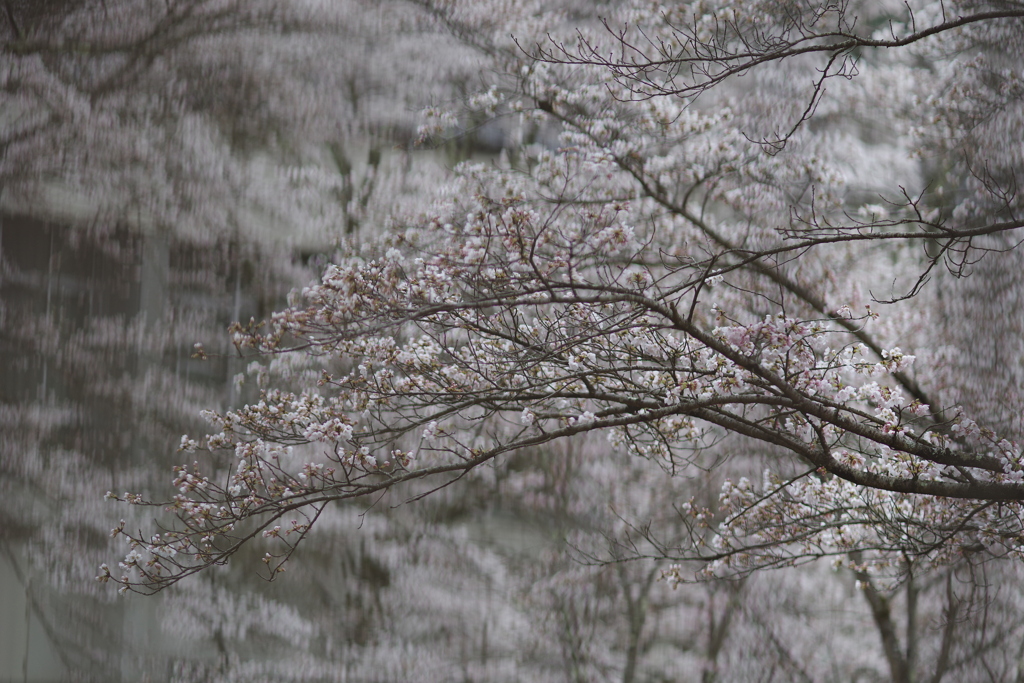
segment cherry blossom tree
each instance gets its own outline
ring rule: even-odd
[[[717,443],[734,438],[769,460],[763,475],[728,480],[712,504],[678,502],[687,533],[667,541],[650,528],[640,553],[679,561],[665,576],[673,583],[701,575],[734,575],[831,556],[855,570],[905,575],[913,564],[951,564],[973,554],[1017,555],[1024,479],[1019,445],[943,398],[941,364],[919,364],[897,345],[919,344],[928,358],[929,281],[944,268],[960,277],[1021,226],[1013,173],[1020,154],[993,134],[1019,125],[1016,61],[1021,9],[996,3],[951,8],[937,2],[875,10],[839,5],[754,3],[742,10],[702,2],[671,9],[640,1],[605,23],[566,28],[565,18],[529,23],[515,45],[489,53],[503,77],[457,112],[430,111],[424,137],[473,114],[504,117],[520,144],[497,165],[464,164],[430,213],[348,253],[267,323],[234,326],[238,351],[260,356],[250,372],[260,395],[243,408],[207,413],[213,434],[180,442],[186,462],[175,469],[175,498],[155,503],[130,492],[109,497],[171,511],[175,521],[155,535],[120,525],[131,549],[119,568],[100,572],[127,590],[154,591],[226,559],[262,536],[269,577],[277,574],[329,504],[399,490],[416,499],[518,451],[601,431],[613,446],[682,477],[695,466],[715,468]],[[457,29],[474,20],[457,2],[431,8]],[[558,146],[542,144],[556,129]]]

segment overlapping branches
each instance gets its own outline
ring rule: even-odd
[[[757,534],[772,533],[776,546],[822,535],[844,525],[841,512],[859,490],[1015,502],[1024,498],[1021,451],[956,415],[937,423],[929,407],[903,397],[898,387],[871,380],[904,369],[911,359],[895,348],[872,360],[870,350],[829,319],[803,321],[779,314],[741,322],[717,307],[693,304],[699,290],[693,269],[669,261],[654,268],[633,228],[619,222],[614,206],[581,210],[561,207],[542,215],[520,196],[495,201],[481,197],[462,223],[437,223],[371,261],[356,259],[328,268],[321,283],[305,290],[306,304],[276,315],[269,328],[235,328],[238,347],[304,361],[298,380],[319,387],[298,393],[264,390],[258,403],[208,418],[220,430],[201,443],[183,442],[185,451],[200,446],[233,454],[237,467],[204,475],[198,466],[180,468],[175,484],[182,494],[164,505],[180,519],[177,529],[149,540],[126,533],[134,547],[119,579],[129,589],[156,590],[210,564],[221,563],[259,533],[284,545],[264,558],[277,569],[304,536],[325,503],[374,494],[418,478],[442,487],[498,456],[591,431],[604,430],[614,444],[673,469],[682,467],[723,429],[787,451],[816,468],[820,475],[801,497],[818,496],[808,511],[783,494],[749,507],[768,507],[783,520],[776,530],[759,523]],[[736,524],[749,524],[758,517],[746,509]],[[828,526],[813,520],[825,513],[836,519]],[[297,513],[290,528],[275,523]]]
[[[894,17],[867,31],[857,29],[858,17],[847,0],[833,3],[762,2],[716,10],[688,5],[659,11],[658,15],[648,17],[660,30],[649,30],[640,25],[613,26],[608,19],[601,20],[610,46],[601,38],[578,32],[574,42],[549,37],[549,43],[518,47],[532,59],[550,64],[601,68],[611,76],[617,87],[608,91],[612,97],[635,101],[668,96],[692,100],[730,80],[781,62],[820,58],[801,107],[790,121],[780,122],[773,134],[756,140],[769,155],[782,151],[796,132],[813,116],[832,78],[853,79],[859,72],[859,60],[865,50],[906,48],[924,40],[970,27],[1023,19],[1024,11],[1013,4],[996,4],[993,9],[972,8],[961,15],[940,3],[935,17],[931,7],[922,13],[928,16],[920,28],[914,10],[907,4],[905,16]]]

